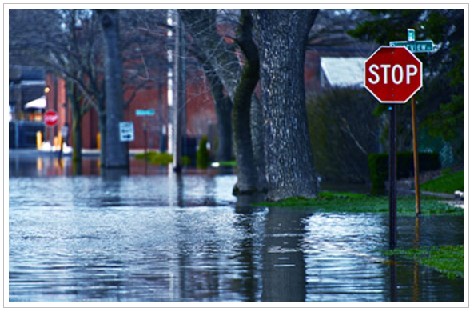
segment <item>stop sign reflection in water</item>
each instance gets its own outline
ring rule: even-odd
[[[412,53],[406,47],[390,47],[382,46],[366,60],[364,74],[365,72],[364,86],[382,103],[406,103],[422,86],[422,62]]]

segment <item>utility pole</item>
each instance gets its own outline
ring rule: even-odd
[[[173,101],[174,88],[173,79],[174,81],[173,74],[173,36],[174,32],[173,27],[173,10],[167,10],[167,24],[168,28],[167,35],[167,58],[168,62],[167,83],[167,91],[168,113],[168,154],[173,154],[173,107],[174,102]]]
[[[176,11],[175,37],[174,70],[174,81],[173,96],[174,100],[173,111],[173,142],[172,146],[173,162],[173,171],[177,173],[181,173],[182,167],[181,161],[182,151],[182,145],[183,131],[185,135],[185,121],[186,99],[186,78],[185,55],[184,25],[181,21],[179,14]]]

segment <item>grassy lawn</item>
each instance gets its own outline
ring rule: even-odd
[[[451,194],[458,190],[464,191],[464,171],[462,170],[457,172],[451,173],[443,174],[439,177],[421,184],[421,189],[427,191],[439,193]]]
[[[388,213],[388,196],[373,196],[364,194],[333,192],[320,192],[317,197],[312,199],[304,198],[291,198],[276,202],[263,202],[255,205],[260,206],[295,207],[295,209],[308,209],[315,212],[350,213]],[[464,245],[456,246],[423,247],[419,249],[399,249],[383,252],[387,255],[396,255],[407,258],[411,258],[421,264],[432,268],[444,274],[449,278],[464,278]],[[422,190],[434,192],[452,194],[455,190],[464,190],[464,171],[444,174],[437,178],[427,182],[421,186]],[[421,199],[422,215],[464,215],[464,210],[449,205],[437,198],[423,195]],[[408,196],[397,196],[397,215],[406,216],[415,216],[415,198],[412,194]]]
[[[313,199],[301,198],[291,198],[276,202],[263,202],[255,204],[257,206],[267,206],[296,207],[310,209],[315,211],[343,213],[388,213],[388,196],[374,196],[363,194],[349,193],[321,192],[318,197]],[[431,215],[436,214],[463,215],[463,209],[453,207],[438,199],[425,196],[421,196],[422,215]],[[415,197],[411,195],[409,196],[397,196],[397,214],[411,216],[415,214]]]
[[[219,166],[231,167],[235,167],[237,166],[237,162],[235,161],[221,161],[223,162],[218,162]]]
[[[364,194],[348,193],[322,192],[315,199],[299,198],[291,198],[276,202],[263,202],[255,205],[260,206],[295,207],[295,209],[308,209],[315,212],[350,213],[388,213],[388,196],[373,196]],[[450,278],[463,277],[464,267],[464,246],[446,246],[404,250],[399,249],[391,251],[383,252],[387,255],[398,255],[413,258],[421,264],[431,267],[446,275]],[[422,215],[463,215],[463,209],[455,208],[440,200],[434,197],[422,196],[421,201]],[[402,216],[415,216],[415,198],[412,194],[411,196],[397,196],[397,215]]]
[[[397,249],[385,252],[386,255],[398,255],[407,258],[412,258],[419,263],[430,267],[444,274],[449,278],[464,278],[464,248],[463,244],[458,246],[425,247],[418,249],[411,249],[407,250]]]
[[[172,162],[173,162],[173,156],[169,154],[165,153],[161,153],[154,151],[148,151],[146,154],[142,153],[135,155],[135,158],[144,160],[146,159],[150,164],[155,165],[167,165]],[[188,156],[182,156],[181,161],[184,166],[188,165],[190,161]]]
[[[155,151],[149,151],[145,154],[143,153],[135,155],[135,158],[145,160],[145,159],[152,164],[161,165],[166,165],[172,162],[174,160],[173,159],[172,155],[164,153],[159,153]]]

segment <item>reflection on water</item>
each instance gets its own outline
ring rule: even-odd
[[[10,254],[10,301],[317,301],[463,301],[463,279],[449,280],[434,271],[406,260],[394,259],[395,265],[388,265],[380,251],[387,248],[387,219],[385,215],[316,213],[306,209],[252,207],[245,198],[236,199],[231,193],[236,179],[234,175],[188,174],[179,177],[165,170],[151,174],[69,176],[67,165],[62,173],[42,174],[55,168],[47,158],[40,169],[23,169],[23,162],[19,160],[18,170],[10,168]],[[446,244],[459,244],[463,242],[463,217],[424,217],[416,223],[415,218],[399,218],[400,246]],[[35,160],[27,163],[37,165]]]

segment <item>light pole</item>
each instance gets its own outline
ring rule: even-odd
[[[182,151],[182,141],[185,124],[186,98],[186,78],[185,55],[184,25],[181,21],[179,14],[175,11],[175,23],[173,23],[171,9],[168,13],[168,26],[174,25],[174,32],[168,31],[168,37],[171,43],[171,36],[174,35],[174,54],[168,49],[168,61],[173,63],[173,67],[169,66],[168,77],[168,93],[169,107],[171,114],[168,133],[170,141],[169,149],[173,157],[173,171],[179,174],[182,169],[181,159]]]

